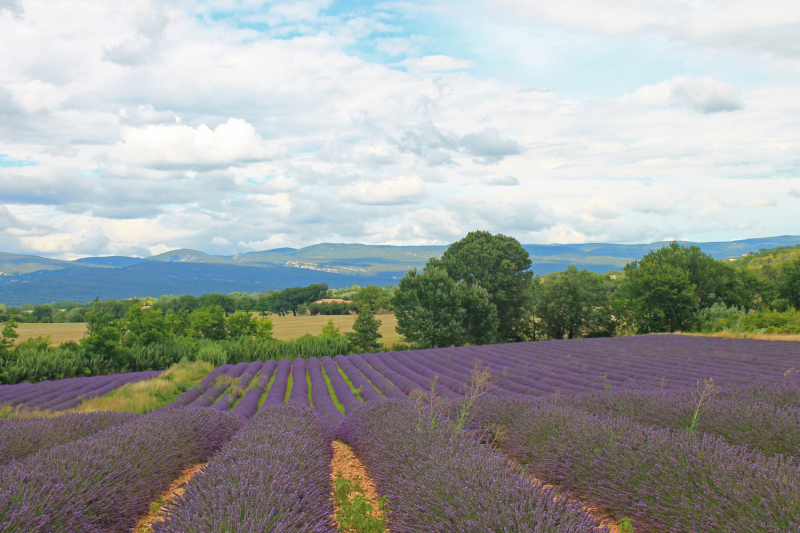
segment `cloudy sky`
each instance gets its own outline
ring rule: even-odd
[[[226,254],[327,242],[390,244],[446,244],[477,228],[509,234],[526,243],[647,242],[671,238],[705,241],[800,233],[800,3],[795,0],[601,0],[446,0],[385,2],[317,0],[212,0],[206,1],[0,0],[0,250],[67,258],[95,255],[149,255],[181,247]]]

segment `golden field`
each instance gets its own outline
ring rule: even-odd
[[[325,324],[332,318],[336,327],[341,327],[341,333],[351,332],[356,315],[341,315],[317,316],[305,315],[281,317],[276,315],[269,315],[274,324],[274,335],[276,339],[287,340],[307,334],[318,335]],[[51,345],[56,346],[69,340],[77,342],[84,336],[86,329],[86,323],[33,323],[20,323],[17,329],[20,342],[33,337],[51,335]],[[403,341],[395,331],[396,321],[394,313],[375,315],[382,323],[379,331],[384,337],[379,340],[385,344],[392,344]]]

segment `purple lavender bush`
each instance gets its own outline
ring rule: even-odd
[[[460,431],[456,431],[446,419],[433,424],[426,413],[421,416],[415,404],[402,399],[365,403],[346,419],[340,430],[340,437],[353,447],[375,481],[379,493],[388,498],[388,514],[387,525],[393,533],[502,531],[547,533],[603,532],[607,530],[575,504],[523,476],[521,470],[510,466],[507,460]]]
[[[657,429],[622,418],[597,417],[575,409],[527,398],[489,399],[482,402],[478,418],[502,436],[501,445],[513,459],[528,466],[533,474],[563,491],[593,504],[600,511],[616,519],[630,518],[637,532],[703,533],[708,532],[769,533],[796,531],[800,528],[800,475],[790,460],[782,456],[767,457],[742,447],[732,446],[711,435],[693,435],[684,430]]]
[[[106,428],[134,420],[142,416],[135,413],[113,412],[96,412],[92,413],[72,413],[50,418],[22,419],[8,421],[0,432],[0,466],[15,460],[21,460],[41,450],[60,444],[64,444],[95,433]]]
[[[332,448],[320,419],[314,411],[300,404],[264,406],[246,425],[212,460],[204,471],[191,479],[183,495],[167,506],[165,521],[156,523],[153,530],[158,533],[201,533],[224,531],[228,533],[265,533],[269,532],[322,533],[337,531],[332,520],[333,508],[331,497],[330,462],[332,458]]]
[[[147,511],[151,503],[186,468],[206,460],[232,437],[243,424],[241,417],[208,409],[194,410],[174,409],[140,417],[133,421],[101,431],[93,435],[39,452],[22,461],[15,461],[0,469],[0,531],[34,533],[91,533],[129,531],[135,524],[138,516]]]
[[[559,403],[572,406],[593,414],[626,417],[643,424],[675,429],[685,429],[694,426],[692,430],[699,433],[710,433],[722,438],[728,444],[748,447],[765,455],[782,454],[791,455],[800,460],[800,409],[788,407],[780,408],[772,404],[763,402],[746,392],[738,392],[733,390],[710,396],[706,404],[698,405],[698,395],[688,391],[620,391],[615,393],[580,395],[569,398],[558,398]]]

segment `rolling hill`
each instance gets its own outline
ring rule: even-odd
[[[401,246],[323,243],[298,249],[284,248],[226,256],[214,255],[192,249],[178,249],[147,258],[115,256],[82,258],[75,261],[64,261],[27,255],[0,253],[0,302],[9,305],[58,301],[88,301],[99,295],[101,299],[170,294],[200,294],[212,292],[255,292],[324,282],[333,288],[358,285],[395,283],[409,269],[422,267],[430,257],[439,257],[447,246]],[[621,269],[626,263],[668,243],[657,242],[645,244],[527,244],[522,246],[530,253],[535,274],[542,275],[565,269],[571,264],[600,273]],[[719,259],[740,257],[751,251],[800,243],[800,236],[780,236],[724,242],[695,243],[705,252]]]

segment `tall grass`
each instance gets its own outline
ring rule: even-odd
[[[107,411],[117,411],[147,413],[166,405],[198,383],[204,377],[213,370],[214,366],[206,361],[198,361],[190,362],[187,358],[171,367],[156,378],[126,384],[105,396],[93,398],[82,403],[75,411],[80,412]]]

